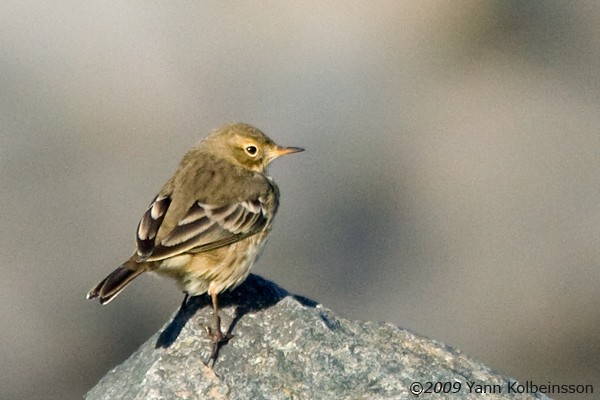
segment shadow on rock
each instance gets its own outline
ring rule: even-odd
[[[257,275],[250,274],[246,281],[232,291],[225,291],[219,295],[219,307],[222,309],[228,307],[235,306],[234,317],[226,333],[231,335],[239,320],[247,313],[256,312],[270,307],[276,304],[284,298],[290,295],[287,291]],[[206,294],[189,298],[186,304],[181,306],[179,310],[173,319],[169,324],[160,334],[156,343],[156,348],[167,348],[174,343],[185,325],[195,314],[198,310],[211,305],[211,298]],[[319,303],[315,302],[302,296],[292,295],[292,297],[305,306],[313,308]]]

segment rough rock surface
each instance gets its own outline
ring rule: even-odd
[[[428,382],[448,382],[455,385],[449,394],[422,393],[420,398],[509,399],[548,398],[540,394],[509,394],[509,386],[513,380],[499,375],[455,350],[387,323],[359,322],[342,319],[316,302],[290,294],[276,285],[252,274],[242,286],[220,296],[222,322],[236,336],[222,348],[213,369],[205,365],[210,353],[210,343],[205,327],[212,322],[208,296],[192,298],[184,310],[180,310],[170,323],[146,342],[126,361],[109,372],[86,396],[87,400],[108,399],[408,399],[416,397],[410,392],[412,382],[420,382],[425,390]],[[487,386],[488,394],[475,393],[479,386],[467,387],[469,382]]]

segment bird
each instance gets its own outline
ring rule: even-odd
[[[224,291],[234,289],[248,277],[252,266],[261,253],[272,228],[273,220],[279,205],[279,188],[268,174],[269,164],[278,157],[303,151],[301,147],[280,147],[260,130],[246,123],[234,123],[217,128],[185,154],[174,174],[163,186],[147,208],[137,226],[135,251],[132,256],[88,292],[87,299],[99,299],[100,304],[108,304],[134,279],[144,273],[149,272],[173,278],[184,293],[182,309],[190,297],[209,293],[213,309],[213,327],[207,329],[212,339],[211,361],[215,361],[220,347],[231,339],[232,335],[222,333],[217,296]]]

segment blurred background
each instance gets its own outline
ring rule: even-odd
[[[244,121],[257,125],[280,144],[306,147],[306,153],[276,162],[271,170],[282,191],[282,205],[266,252],[253,271],[291,291],[315,299],[349,319],[388,321],[460,349],[500,373],[540,383],[600,385],[600,2],[436,1],[385,1],[207,2],[43,2],[7,0],[0,3],[0,245],[2,272],[0,283],[0,399],[76,399],[166,323],[183,298],[172,281],[143,276],[107,308],[84,300],[87,290],[132,254],[136,226],[145,208],[188,149],[211,130],[227,122]]]

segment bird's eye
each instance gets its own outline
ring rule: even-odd
[[[245,149],[246,153],[252,157],[256,156],[258,151],[257,147],[253,145],[249,145],[245,147]]]

